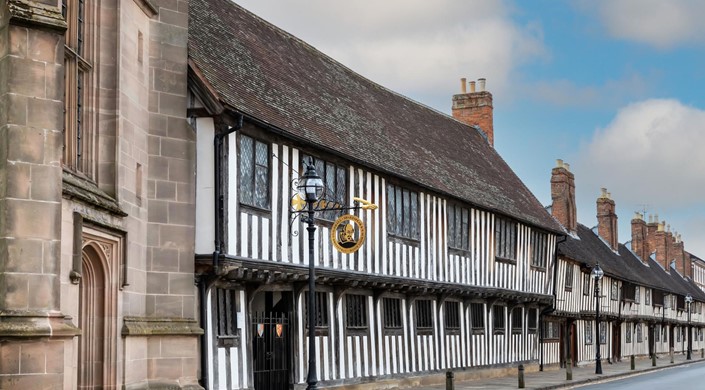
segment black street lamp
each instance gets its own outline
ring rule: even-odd
[[[308,363],[307,390],[318,390],[316,370],[315,328],[316,324],[315,267],[316,259],[314,259],[315,235],[316,228],[314,221],[315,211],[335,211],[376,210],[378,206],[364,199],[353,197],[354,204],[350,206],[341,205],[335,202],[329,202],[324,199],[325,186],[323,181],[316,171],[312,158],[308,162],[304,162],[305,172],[302,176],[294,181],[298,193],[292,197],[291,224],[299,216],[300,221],[307,224],[309,247],[309,271],[308,308],[308,335],[309,339],[308,356]]]
[[[691,305],[693,301],[693,299],[690,293],[688,293],[685,298],[685,301],[687,305],[688,313],[688,328],[687,326],[688,332],[688,338],[687,355],[686,359],[691,361],[692,340],[691,317]]]
[[[302,215],[301,221],[307,223],[307,229],[309,237],[309,279],[308,302],[308,333],[309,337],[308,362],[307,390],[317,390],[316,362],[315,335],[316,304],[315,299],[315,274],[314,243],[316,227],[314,223],[314,217],[316,205],[323,195],[325,187],[321,178],[317,173],[312,163],[306,165],[306,170],[303,176],[299,179],[297,187],[301,196],[306,203],[307,209],[307,215]]]
[[[604,274],[603,270],[599,266],[598,262],[591,272],[591,276],[594,281],[594,292],[596,312],[596,361],[595,374],[602,374],[601,358],[600,353],[600,333],[599,329],[600,321],[599,313],[600,301],[600,288],[599,284]]]

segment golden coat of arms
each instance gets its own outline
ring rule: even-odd
[[[356,252],[361,247],[364,242],[366,233],[365,227],[361,219],[351,214],[345,214],[337,219],[332,226],[330,233],[330,238],[333,245],[340,252],[348,254]]]

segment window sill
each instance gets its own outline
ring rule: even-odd
[[[264,208],[240,202],[239,205],[242,210],[253,213],[263,215],[267,214],[271,214],[271,209],[269,208]]]
[[[405,244],[416,245],[416,246],[420,245],[420,238],[416,238],[408,237],[401,235],[388,232],[388,238]]]
[[[433,335],[433,329],[431,328],[417,328],[416,331],[416,335]]]
[[[509,264],[514,265],[518,264],[516,263],[518,262],[514,259],[506,258],[498,256],[495,256],[495,261],[497,262]]]
[[[565,286],[564,290],[567,292],[572,292],[572,286]]]
[[[447,328],[445,329],[446,335],[460,335],[460,328]]]
[[[474,335],[484,335],[485,333],[484,329],[472,329],[471,334]]]
[[[546,272],[546,267],[543,267],[531,264],[533,265],[530,266],[531,270],[533,270],[539,272]]]

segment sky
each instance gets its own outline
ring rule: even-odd
[[[449,115],[452,95],[460,92],[460,78],[487,78],[487,90],[493,93],[495,147],[543,205],[550,205],[550,173],[559,158],[569,163],[576,178],[576,193],[579,222],[591,228],[597,224],[595,201],[605,186],[617,204],[620,243],[631,240],[630,222],[636,210],[656,215],[682,237],[686,250],[705,258],[705,90],[705,2],[697,0],[535,0],[529,1],[471,0],[359,0],[351,1],[309,0],[236,0],[240,5],[303,40],[371,80]]]

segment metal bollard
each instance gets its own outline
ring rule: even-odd
[[[656,365],[656,353],[654,353],[656,352],[652,353],[652,367],[655,367]]]
[[[566,380],[573,380],[572,365],[572,359],[570,358],[568,358],[566,364]]]
[[[632,354],[630,357],[630,366],[631,370],[635,370],[635,355]]]
[[[670,363],[674,363],[674,349],[675,348],[671,347],[669,352],[670,354]]]
[[[523,363],[518,366],[518,388],[522,389],[525,388],[524,369]]]
[[[454,373],[450,370],[449,369],[446,373],[446,390],[454,390]]]
[[[701,358],[705,358],[705,349],[703,348],[701,348]]]

